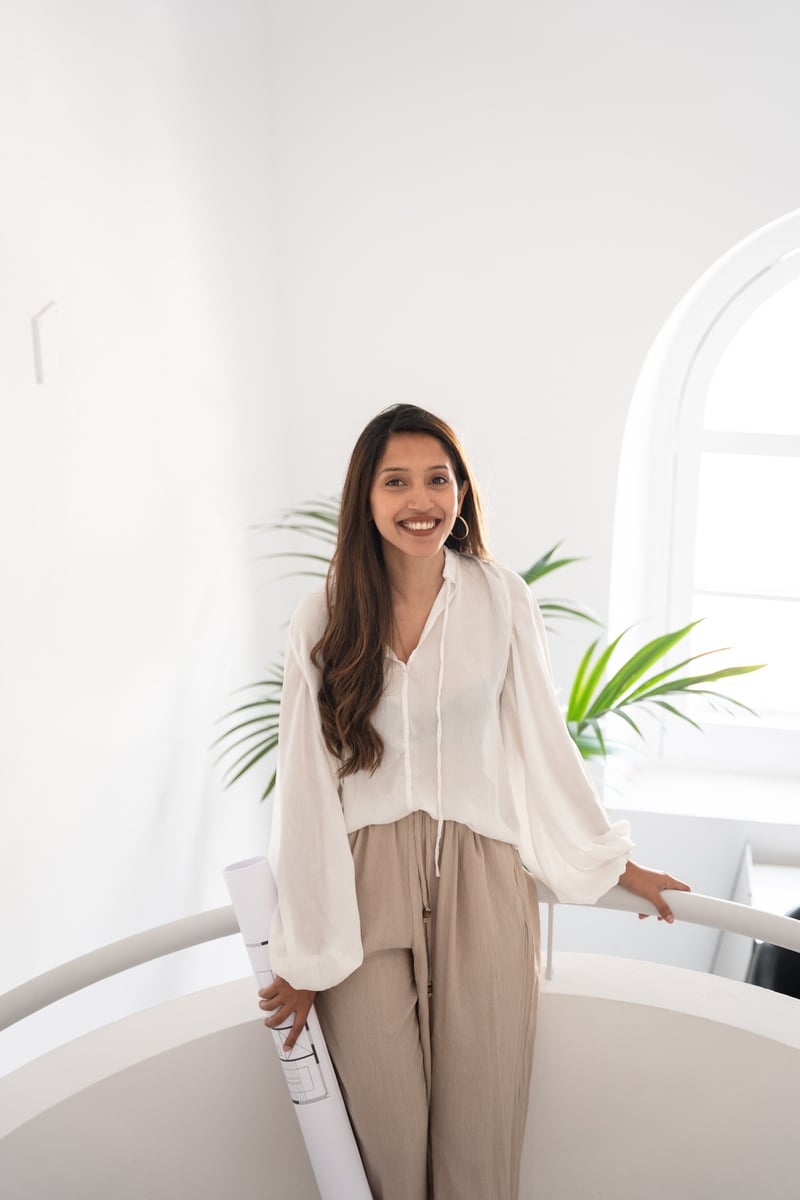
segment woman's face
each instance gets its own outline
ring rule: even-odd
[[[424,559],[439,554],[452,530],[467,488],[466,482],[459,488],[452,462],[443,444],[435,436],[419,433],[402,433],[390,436],[377,467],[370,494],[371,515],[383,541],[384,556],[405,555]]]

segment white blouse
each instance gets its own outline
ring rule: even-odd
[[[360,965],[363,955],[352,858],[347,835],[367,825],[392,823],[420,809],[439,821],[459,821],[478,834],[515,845],[526,868],[565,902],[592,903],[618,882],[632,847],[626,820],[611,826],[562,716],[553,687],[543,619],[529,588],[518,574],[503,566],[445,549],[444,577],[418,644],[405,665],[386,649],[384,692],[372,719],[385,744],[383,764],[372,776],[365,770],[338,781],[338,761],[324,746],[317,700],[321,680],[309,653],[323,633],[327,618],[324,588],[303,599],[290,624],[280,716],[277,787],[269,855],[280,898],[269,938],[272,969],[298,989],[322,990],[338,983]]]

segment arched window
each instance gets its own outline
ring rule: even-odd
[[[800,419],[800,211],[763,228],[729,252],[698,281],[670,317],[644,363],[629,416],[621,459],[612,568],[611,629],[639,623],[642,637],[707,618],[693,633],[689,653],[731,645],[732,651],[707,659],[708,670],[734,663],[767,662],[765,670],[713,685],[756,709],[758,717],[699,708],[688,713],[703,723],[704,737],[680,721],[671,723],[655,741],[657,755],[670,763],[800,774]]]

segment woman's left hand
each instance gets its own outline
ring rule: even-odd
[[[619,884],[640,898],[650,901],[658,911],[660,919],[672,924],[674,918],[672,913],[661,893],[666,890],[692,891],[689,885],[665,873],[651,870],[628,860],[625,870],[618,880]],[[645,919],[649,914],[639,913],[639,919]]]

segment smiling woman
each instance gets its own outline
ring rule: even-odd
[[[451,428],[438,418],[413,405],[397,405],[383,413],[367,425],[354,446],[342,494],[337,540],[326,587],[328,622],[311,654],[322,675],[319,708],[327,748],[341,759],[339,769],[344,777],[361,770],[374,770],[381,762],[384,747],[371,719],[384,689],[383,656],[388,646],[405,662],[416,647],[435,596],[442,584],[445,548],[485,560],[489,558],[479,495],[464,451]],[[418,535],[398,524],[398,518],[417,524],[418,516],[441,521],[432,532]],[[460,535],[454,534],[457,514],[461,515]],[[336,603],[336,595],[346,598],[346,603]]]
[[[489,559],[477,489],[459,441],[444,422],[414,405],[398,405],[371,421],[356,443],[344,485],[337,543],[326,586],[302,601],[290,626],[282,699],[277,792],[270,857],[278,888],[278,908],[268,939],[277,980],[260,994],[269,1027],[292,1025],[284,1046],[292,1048],[314,1003],[339,1077],[373,1193],[385,1200],[479,1200],[516,1198],[535,1029],[539,958],[537,879],[565,900],[591,903],[619,882],[672,918],[660,891],[687,885],[631,863],[627,822],[610,825],[565,724],[553,689],[542,617],[523,578]]]

